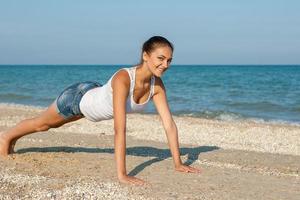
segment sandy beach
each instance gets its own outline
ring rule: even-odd
[[[187,117],[174,117],[179,133],[181,156],[185,163],[202,169],[202,174],[185,174],[174,171],[173,165],[163,128],[158,115],[129,114],[127,122],[127,170],[129,174],[143,179],[149,182],[148,186],[138,187],[119,184],[116,176],[113,149],[113,120],[94,123],[84,119],[47,132],[37,133],[21,138],[14,149],[18,152],[6,158],[0,158],[0,199],[232,199],[300,199],[300,180],[299,176],[300,162],[300,126],[296,125],[248,121],[221,121]],[[41,112],[44,108],[5,104],[0,104],[0,132],[4,131],[23,119],[35,116]]]

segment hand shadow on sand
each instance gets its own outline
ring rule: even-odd
[[[145,157],[150,157],[154,158],[144,162],[137,166],[129,172],[129,176],[135,176],[148,166],[152,165],[154,163],[159,162],[172,157],[169,149],[161,149],[153,147],[141,146],[137,147],[128,147],[126,150],[126,155]],[[79,147],[75,147],[59,146],[57,147],[39,147],[25,148],[17,150],[16,153],[21,153],[19,154],[30,152],[59,152],[74,153],[78,152],[93,153],[108,153],[113,154],[115,149],[109,148],[99,148]],[[197,160],[201,152],[202,153],[217,150],[220,148],[216,146],[198,146],[200,147],[184,148],[180,148],[180,155],[182,156],[187,155],[187,159],[184,164],[186,165],[190,165]]]

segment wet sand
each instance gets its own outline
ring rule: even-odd
[[[300,160],[299,145],[300,127],[295,125],[262,123],[248,121],[236,122],[230,122],[184,117],[174,117],[179,130],[182,159],[185,163],[202,169],[202,174],[188,174],[175,172],[163,129],[159,117],[155,115],[147,115],[135,114],[128,115],[127,138],[127,170],[130,175],[134,175],[149,182],[150,186],[140,187],[119,184],[116,177],[113,149],[113,131],[112,120],[95,123],[89,122],[84,119],[47,132],[37,133],[21,138],[16,145],[17,153],[5,158],[0,158],[0,199],[300,199],[300,180],[299,176]],[[37,115],[43,109],[32,107],[0,104],[0,132],[5,131],[20,120]]]

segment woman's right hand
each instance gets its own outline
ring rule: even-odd
[[[118,178],[121,183],[129,184],[138,185],[146,185],[147,183],[141,179],[137,178],[133,176],[124,175]]]

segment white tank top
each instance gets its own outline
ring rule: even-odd
[[[82,113],[88,120],[93,121],[98,121],[105,120],[113,118],[113,99],[111,83],[112,79],[115,75],[118,72],[123,69],[120,69],[112,76],[106,84],[101,87],[94,88],[85,93],[80,102],[79,106]],[[130,91],[126,101],[126,113],[140,112],[144,110],[147,104],[152,97],[154,93],[154,89],[155,77],[152,75],[151,80],[150,93],[148,99],[144,103],[138,104],[134,101],[133,94],[135,83],[136,66],[129,68],[124,68],[128,73],[130,77]]]

